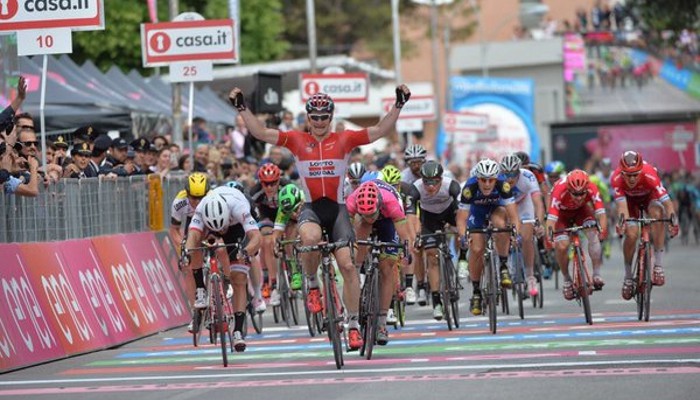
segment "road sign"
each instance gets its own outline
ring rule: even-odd
[[[162,66],[172,62],[201,61],[205,60],[217,63],[234,63],[238,61],[238,56],[235,51],[237,38],[234,33],[233,20],[229,19],[219,20],[187,21],[141,24],[142,57],[144,67]]]
[[[188,82],[211,81],[213,80],[213,66],[211,62],[207,61],[194,61],[190,62],[175,62],[170,64],[169,71],[169,78],[170,82]]]
[[[315,94],[321,92],[328,94],[336,102],[367,102],[368,98],[369,84],[369,78],[367,73],[348,73],[346,74],[301,74],[300,79],[300,92],[304,102],[310,97]]]
[[[436,119],[435,101],[434,96],[428,95],[422,95],[416,96],[412,95],[409,101],[403,106],[399,119],[415,119],[432,121]],[[384,114],[388,113],[395,102],[395,98],[382,98],[382,105]]]
[[[462,131],[479,132],[487,132],[489,128],[489,117],[487,114],[483,114],[470,112],[446,112],[443,118],[443,125],[446,132],[458,132]]]
[[[34,30],[23,30],[17,31],[17,47],[19,56],[41,55],[52,54],[67,54],[72,53],[72,33],[70,28],[57,28],[56,29]]]
[[[104,29],[104,7],[103,0],[0,0],[0,32],[60,28],[70,28],[74,30],[97,30]]]

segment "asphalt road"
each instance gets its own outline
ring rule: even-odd
[[[467,398],[492,399],[515,398],[562,399],[697,399],[700,388],[700,321],[699,246],[682,247],[677,240],[666,257],[667,285],[652,292],[652,319],[646,323],[637,321],[634,301],[623,301],[620,296],[622,269],[620,252],[616,247],[602,274],[608,285],[593,296],[594,325],[584,324],[582,309],[574,302],[566,302],[550,281],[546,282],[544,309],[527,308],[524,321],[513,315],[499,315],[499,331],[495,336],[489,332],[487,318],[468,316],[466,302],[471,292],[463,292],[461,328],[450,332],[445,323],[432,320],[429,308],[410,307],[407,326],[391,333],[390,344],[376,349],[371,361],[364,360],[356,353],[346,354],[345,369],[336,371],[328,341],[322,337],[310,338],[305,326],[289,329],[273,323],[268,312],[263,335],[250,334],[246,353],[230,354],[230,366],[223,369],[219,347],[207,345],[194,348],[184,328],[173,329],[111,350],[79,356],[0,375],[0,397],[68,399],[217,399],[221,398],[282,399],[426,399]]]

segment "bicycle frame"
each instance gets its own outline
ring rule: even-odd
[[[593,291],[592,279],[586,263],[586,258],[582,249],[579,232],[589,229],[599,229],[597,225],[591,226],[572,226],[559,231],[554,232],[555,235],[564,233],[568,235],[570,241],[570,245],[573,249],[574,255],[572,260],[573,264],[573,270],[569,272],[573,275],[573,286],[575,298],[579,304],[583,306],[586,323],[590,325],[593,323],[589,298]]]
[[[296,249],[292,247],[293,258],[287,257],[286,246],[297,244],[300,240],[280,240],[276,241],[277,253],[282,255],[277,257],[278,267],[278,274],[277,278],[278,290],[280,294],[280,306],[273,306],[273,316],[276,322],[278,322],[278,309],[281,318],[286,323],[287,327],[291,327],[290,316],[296,326],[298,322],[298,311],[296,291],[292,290],[290,286],[290,280],[289,263],[292,259],[296,260]]]
[[[460,286],[452,258],[451,252],[447,242],[447,237],[448,233],[441,230],[438,230],[433,233],[420,235],[421,241],[430,238],[437,238],[438,243],[437,248],[438,268],[440,276],[440,285],[439,290],[442,301],[444,318],[448,326],[448,330],[452,330],[459,327],[459,290]]]

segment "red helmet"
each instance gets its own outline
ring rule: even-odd
[[[588,175],[585,171],[579,169],[575,169],[568,174],[566,178],[567,187],[570,192],[578,193],[582,192],[586,190],[590,181]]]
[[[364,183],[357,189],[356,204],[358,213],[362,215],[370,215],[376,213],[379,208],[380,200],[380,194],[376,183],[370,181]]]
[[[332,114],[334,110],[334,103],[330,96],[324,93],[319,92],[313,95],[307,100],[305,108],[307,113],[318,112],[323,112],[327,113]]]
[[[275,182],[280,179],[281,172],[278,166],[272,163],[267,163],[262,165],[258,171],[258,179],[262,182],[266,183]]]
[[[636,173],[642,170],[643,166],[643,160],[641,154],[635,151],[625,151],[620,159],[619,164],[620,168],[623,173],[632,174]]]

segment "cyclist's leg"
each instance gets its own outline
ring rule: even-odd
[[[291,283],[291,287],[293,290],[297,290],[301,289],[302,285],[302,273],[299,265],[297,265],[297,261],[295,257],[293,257],[293,244],[286,245],[285,252],[289,261],[289,268]],[[292,222],[290,221],[285,229],[285,237],[290,240],[297,237],[297,226],[296,222]]]
[[[335,251],[335,255],[338,266],[343,277],[343,298],[347,312],[351,322],[357,319],[359,311],[359,299],[360,295],[359,274],[354,262],[351,249],[352,243],[355,240],[354,233],[345,205],[339,205],[337,215],[334,220],[331,235],[331,241],[349,241],[351,245],[340,248]]]
[[[383,259],[379,262],[379,271],[380,275],[379,290],[380,294],[379,305],[378,340],[379,344],[386,344],[388,340],[388,335],[386,327],[387,318],[387,314],[390,307],[393,295],[396,289],[396,279],[395,275],[396,271],[395,267],[397,259],[395,255],[388,255],[382,254]]]
[[[470,303],[471,314],[478,315],[482,314],[482,296],[480,287],[483,270],[483,261],[486,241],[486,236],[482,234],[475,234],[469,236],[468,266],[470,279],[473,287],[473,294]],[[470,206],[470,215],[467,222],[468,229],[477,228],[484,228],[486,225],[486,218],[490,209],[482,206]]]
[[[602,255],[602,247],[599,238],[599,231],[592,229],[584,231],[588,240],[588,250],[593,270],[592,283],[596,289],[601,289],[605,283],[600,275],[603,260]],[[586,206],[582,207],[578,215],[578,219],[577,223],[584,226],[596,226],[596,221],[594,209],[589,205]]]
[[[495,235],[495,244],[500,263],[500,278],[502,286],[508,288],[512,285],[512,279],[511,279],[508,267],[508,259],[510,240],[511,237],[509,233],[499,233]],[[504,207],[496,207],[491,213],[490,219],[494,227],[499,228],[504,228],[506,225],[507,217],[506,212]]]
[[[534,275],[535,245],[533,237],[534,230],[535,212],[534,205],[531,196],[526,196],[518,205],[518,213],[521,221],[522,254],[528,286],[528,291],[533,295],[537,293],[536,279]]]
[[[278,291],[277,290],[277,260],[275,260],[273,249],[275,248],[274,236],[272,234],[272,229],[273,225],[271,221],[267,220],[263,220],[258,224],[263,238],[260,254],[261,260],[267,270],[269,287],[271,291],[270,298],[270,303],[274,306],[279,305],[280,300]]]
[[[667,224],[656,223],[658,224],[652,224],[650,233],[654,248],[654,260],[653,277],[655,285],[662,286],[665,282],[665,278],[663,270],[663,258],[665,246],[665,232],[667,228]],[[658,202],[654,201],[649,204],[648,209],[649,216],[652,218],[664,218],[664,210],[662,205]]]
[[[314,245],[318,243],[322,240],[322,233],[320,220],[309,203],[304,205],[299,218],[298,229],[301,245],[306,246]],[[308,252],[300,254],[300,260],[303,266],[303,270],[308,279],[310,289],[318,289],[319,285],[317,274],[320,258],[318,253],[309,253]]]
[[[222,257],[218,255],[221,262],[228,261],[222,265],[229,265],[228,269],[230,282],[233,287],[233,295],[232,299],[234,316],[234,325],[233,344],[236,351],[244,351],[246,346],[243,336],[243,326],[245,318],[245,309],[247,301],[247,294],[246,289],[248,275],[250,271],[250,267],[246,265],[230,262],[237,259],[237,249],[233,248],[227,253],[228,257],[222,260]],[[238,230],[235,226],[223,235],[224,243],[229,244],[237,243],[243,240],[245,236],[242,228]]]
[[[638,224],[626,222],[623,243],[623,258],[625,273],[625,280],[632,279],[632,263],[639,233],[639,229]],[[628,198],[626,202],[627,205],[629,218],[638,218],[640,215],[639,204]]]

